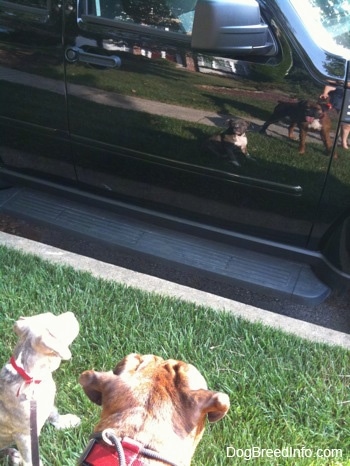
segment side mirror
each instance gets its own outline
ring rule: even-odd
[[[204,52],[217,53],[235,56],[237,55],[270,56],[277,54],[277,45],[269,29],[268,25],[263,22],[261,18],[259,3],[255,0],[198,0],[196,6],[192,34],[192,40],[191,45],[193,49]]]

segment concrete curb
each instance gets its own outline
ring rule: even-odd
[[[136,272],[73,253],[57,248],[2,232],[0,232],[0,244],[23,252],[33,254],[43,259],[55,264],[70,266],[77,270],[88,272],[96,277],[117,282],[146,291],[166,295],[212,308],[219,311],[225,310],[236,316],[241,317],[251,322],[257,322],[312,341],[340,346],[344,348],[350,349],[350,335],[289,317],[283,316],[264,310],[205,292],[197,290],[144,274]]]

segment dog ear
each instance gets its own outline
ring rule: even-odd
[[[218,421],[224,417],[228,411],[230,407],[230,401],[228,395],[223,393],[200,389],[192,392],[192,399],[194,399],[198,410],[200,411],[201,415],[207,415],[209,422],[213,423]]]
[[[178,386],[182,384],[187,387],[190,401],[189,406],[194,407],[194,411],[191,412],[197,420],[207,415],[209,422],[216,422],[225,416],[230,406],[229,396],[223,393],[212,391],[207,389],[207,384],[201,373],[191,364],[185,364],[181,361],[177,361],[176,364],[173,364],[173,368],[177,375],[176,378]]]
[[[92,402],[98,405],[102,406],[102,396],[104,385],[108,382],[115,377],[111,372],[96,372],[92,370],[87,370],[82,373],[79,378],[79,382],[81,385],[85,393]]]

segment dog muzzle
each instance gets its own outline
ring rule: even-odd
[[[147,449],[140,443],[132,439],[126,437],[122,439],[118,438],[112,429],[107,429],[102,432],[94,434],[78,462],[79,466],[143,466],[142,457],[152,458],[172,466],[177,466],[176,464],[163,457],[153,450]]]

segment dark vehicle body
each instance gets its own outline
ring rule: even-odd
[[[79,216],[85,218],[75,231],[83,232],[88,218],[93,223],[104,209],[104,224],[96,235],[119,246],[201,270],[249,288],[290,296],[305,302],[318,303],[327,297],[330,289],[347,290],[350,282],[350,152],[339,145],[340,132],[350,121],[349,16],[334,16],[324,7],[330,21],[339,21],[338,49],[325,48],[316,30],[303,20],[292,0],[237,1],[233,0],[0,0],[0,178],[4,186],[8,183],[17,188],[13,195],[2,189],[2,210],[30,216],[65,227],[64,219],[53,213],[56,205],[74,200],[66,226],[71,227]],[[276,121],[263,134],[260,130],[279,102],[311,101],[321,105],[330,116],[332,151],[325,150],[319,131],[308,131],[305,153],[299,154],[297,141],[288,138],[288,120]],[[247,154],[238,150],[234,157],[208,149],[207,141],[216,134],[219,147],[232,118],[247,121]],[[333,86],[340,98],[336,104],[320,98],[326,86]],[[103,235],[111,221],[116,228]],[[44,203],[51,195],[53,203],[45,207]],[[348,27],[341,33],[345,20]]]

